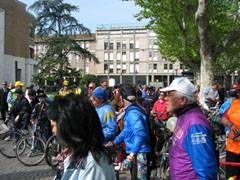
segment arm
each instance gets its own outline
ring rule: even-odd
[[[12,103],[12,104],[16,101],[12,99],[12,92],[10,90],[7,97],[7,103]]]
[[[107,112],[104,117],[104,122],[105,128],[103,129],[103,133],[106,140],[109,140],[113,138],[113,136],[114,138],[117,132],[117,125],[115,115],[113,112]]]
[[[136,113],[132,112],[131,115],[132,113],[130,124],[135,137],[134,138],[133,147],[132,145],[131,152],[134,152],[132,153],[137,154],[139,151],[142,145],[145,141],[147,138],[147,132],[145,127],[143,123],[144,120],[143,117]]]
[[[124,139],[126,132],[125,127],[121,132],[116,138],[114,141],[115,144],[119,144],[123,142],[124,140]]]
[[[214,147],[212,138],[212,134],[209,128],[205,127],[207,126],[196,124],[198,125],[193,125],[190,127],[182,144],[188,155],[191,160],[192,164],[194,170],[198,176],[199,180],[208,180],[217,179],[217,172],[218,170]]]
[[[31,115],[31,119],[37,119],[37,117],[39,113],[39,107],[38,109],[39,104],[37,104],[34,108]]]

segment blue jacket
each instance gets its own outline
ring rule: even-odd
[[[98,114],[101,124],[102,130],[103,128],[103,132],[105,139],[104,145],[105,143],[106,145],[109,141],[113,141],[117,133],[118,129],[117,125],[116,118],[114,111],[110,105],[108,104],[103,104],[101,105],[96,107],[96,110]]]
[[[150,152],[151,150],[150,144],[150,140],[148,128],[148,124],[146,115],[140,112],[141,108],[135,104],[131,105],[125,109],[124,122],[124,128],[122,131],[115,140],[114,142],[117,144],[121,143],[124,141],[126,145],[126,152],[129,153],[133,152],[133,154]]]

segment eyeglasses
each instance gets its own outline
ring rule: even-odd
[[[160,94],[160,96],[164,96],[164,94]]]
[[[88,87],[88,89],[92,89],[93,91],[94,87]]]
[[[8,85],[6,84],[1,84],[4,85]]]

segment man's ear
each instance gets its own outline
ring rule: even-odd
[[[181,105],[183,106],[187,104],[188,100],[186,96],[183,96],[181,99]]]

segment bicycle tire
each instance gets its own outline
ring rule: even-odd
[[[0,136],[0,153],[6,157],[11,158],[15,158],[16,156],[16,154],[15,149],[17,144],[19,140],[23,138],[23,135],[20,133],[16,131],[17,132],[8,131],[6,132]],[[11,139],[7,140],[8,136]]]
[[[60,144],[58,143],[60,142],[56,141],[55,144],[52,145],[50,149],[50,151],[48,155],[49,155],[49,163],[52,169],[56,171],[59,169],[57,168],[59,163],[58,162],[56,159],[57,155],[62,152],[63,148],[64,147]]]
[[[46,163],[50,166],[51,166],[49,160],[50,155],[49,157],[50,148],[54,140],[56,140],[56,136],[54,135],[50,137],[46,143],[45,151],[45,155],[44,155]]]
[[[36,165],[40,163],[44,160],[44,157],[45,143],[42,138],[38,137],[33,137],[35,138],[34,143],[34,148],[32,148],[32,136],[26,136],[19,141],[16,148],[16,156],[19,161],[20,162],[25,165],[28,166],[32,166]]]

